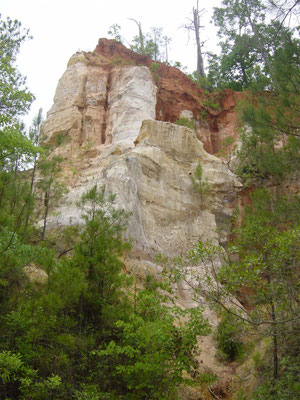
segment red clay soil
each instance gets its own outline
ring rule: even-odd
[[[220,149],[222,141],[228,136],[237,137],[237,121],[234,109],[236,105],[236,101],[240,98],[241,93],[236,93],[229,89],[223,90],[222,92],[211,94],[198,88],[194,82],[178,69],[167,65],[163,63],[157,63],[159,66],[157,72],[153,72],[153,76],[158,88],[156,110],[156,119],[159,120],[173,123],[180,118],[180,114],[182,110],[188,110],[192,112],[194,120],[196,120],[198,128],[198,136],[203,141],[205,149],[212,154],[217,153]],[[115,40],[103,39],[99,39],[98,44],[94,51],[111,65],[143,65],[150,68],[154,61],[148,57],[134,52],[130,50]],[[217,110],[209,107],[208,101],[212,101],[219,105]]]

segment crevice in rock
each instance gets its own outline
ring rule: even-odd
[[[211,147],[210,152],[211,154],[215,154],[219,152],[217,151],[220,151],[221,145],[221,143],[219,135],[219,130],[218,123],[216,119],[212,119],[210,122],[210,132],[209,137],[210,135],[210,141]]]
[[[86,90],[87,76],[86,76],[83,81],[81,89],[82,95],[82,100],[83,100],[81,104],[77,106],[78,110],[81,114],[81,124],[79,138],[79,145],[82,146],[86,138],[85,139],[86,134],[84,124],[85,117],[86,103]]]
[[[81,113],[81,121],[80,132],[79,141],[79,145],[82,146],[85,140],[85,131],[84,127],[85,113],[85,108],[83,107],[78,107],[78,111],[82,112]]]
[[[106,88],[106,95],[104,105],[104,112],[102,125],[101,130],[101,143],[104,144],[106,140],[106,132],[108,116],[109,100],[109,95],[111,87],[111,81],[112,73],[110,70],[107,77]]]

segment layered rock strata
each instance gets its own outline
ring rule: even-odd
[[[95,51],[90,53],[80,52],[71,57],[66,71],[58,84],[53,106],[49,112],[45,130],[53,136],[62,133],[71,135],[73,139],[78,136],[77,140],[81,145],[92,140],[97,144],[110,143],[112,130],[117,129],[116,124],[126,130],[126,123],[135,121],[133,114],[130,122],[126,120],[131,111],[136,111],[142,97],[148,105],[144,110],[148,110],[147,115],[139,115],[141,119],[151,118],[162,121],[175,123],[182,116],[192,119],[195,123],[197,137],[203,142],[205,150],[212,154],[218,153],[222,146],[222,142],[229,136],[237,138],[237,120],[234,108],[241,95],[230,90],[225,90],[217,94],[210,94],[199,88],[183,73],[178,69],[162,64],[153,62],[150,58],[133,52],[114,40],[100,39]],[[126,117],[123,121],[121,109],[118,118],[108,120],[109,108],[120,108],[124,110],[124,104]],[[134,101],[131,92],[133,86],[137,90]],[[139,81],[139,85],[134,84],[133,80]],[[56,114],[64,109],[64,114]],[[131,69],[135,66],[140,68]],[[131,76],[126,75],[127,71]]]
[[[213,239],[222,243],[227,241],[226,225],[232,214],[237,188],[241,185],[221,160],[206,152],[208,144],[207,140],[212,138],[212,125],[218,134],[215,143],[224,135],[234,137],[237,133],[236,120],[231,117],[235,103],[234,96],[224,92],[219,99],[222,110],[213,112],[204,107],[201,90],[179,70],[160,63],[157,73],[153,73],[153,61],[127,49],[118,42],[102,39],[93,53],[77,53],[71,57],[66,70],[58,84],[53,103],[44,126],[44,133],[50,143],[64,143],[54,151],[64,157],[63,179],[69,189],[69,193],[50,220],[52,224],[66,225],[79,220],[78,211],[75,205],[83,193],[95,184],[99,186],[106,185],[107,189],[117,195],[119,206],[131,212],[127,234],[133,240],[135,250],[145,258],[161,252],[170,255],[188,250],[199,240]],[[191,179],[199,162],[203,171],[202,179],[208,188],[204,197],[194,190]],[[196,129],[192,130],[172,123],[180,116],[194,121]],[[195,118],[196,114],[206,109],[205,122]]]
[[[223,161],[211,154],[219,151],[221,141],[228,136],[237,137],[237,124],[234,112],[235,100],[232,92],[224,92],[219,99],[220,110],[209,110],[203,103],[203,92],[179,70],[161,64],[157,77],[151,69],[152,60],[132,52],[114,41],[100,40],[94,53],[77,53],[71,57],[66,71],[58,83],[53,105],[48,114],[44,127],[44,133],[50,143],[62,142],[55,152],[64,158],[62,179],[70,190],[49,218],[49,226],[64,226],[80,221],[80,212],[76,205],[82,194],[95,185],[99,187],[105,185],[108,191],[117,195],[117,205],[131,213],[126,236],[132,240],[133,250],[124,267],[135,270],[141,275],[147,270],[155,270],[154,258],[159,252],[172,257],[190,250],[197,241],[210,239],[216,243],[226,243],[228,236],[228,226],[235,204],[236,194],[241,185]],[[201,360],[215,371],[223,371],[214,358],[215,350],[212,337],[202,339],[204,349]],[[208,189],[203,196],[195,191],[191,179],[199,162],[202,167],[202,178]],[[192,298],[185,287],[178,287],[179,302],[183,307],[193,305]],[[195,131],[173,123],[181,117],[195,121]],[[216,322],[216,316],[207,308],[206,315],[212,322]],[[205,110],[205,118],[199,120],[199,115]]]
[[[160,252],[170,255],[190,249],[198,240],[214,239],[219,241],[221,224],[231,216],[235,198],[235,193],[239,183],[223,162],[204,151],[202,144],[190,129],[173,124],[152,120],[144,120],[131,149],[121,153],[115,153],[115,149],[119,142],[108,145],[105,150],[91,161],[88,170],[83,163],[83,168],[77,175],[76,180],[65,200],[65,204],[59,207],[60,216],[54,218],[57,223],[63,225],[78,222],[78,212],[75,205],[84,192],[96,184],[100,187],[105,185],[107,190],[116,194],[119,206],[132,213],[129,220],[127,234],[134,242],[135,249],[147,254],[155,255]],[[191,177],[200,161],[203,169],[203,178],[209,186],[208,193],[202,196],[193,189]]]

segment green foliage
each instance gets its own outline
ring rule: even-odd
[[[169,283],[184,279],[194,291],[196,300],[202,301],[203,297],[226,311],[217,329],[218,348],[230,362],[239,358],[244,349],[241,337],[242,321],[252,326],[251,333],[267,338],[272,350],[263,361],[260,355],[255,357],[260,383],[252,399],[295,399],[299,397],[299,345],[297,341],[299,306],[299,196],[278,198],[264,190],[254,192],[241,222],[233,231],[234,242],[225,250],[213,242],[199,242],[186,258],[182,256],[173,260],[159,259],[170,282],[157,281],[149,274],[141,285],[132,286],[132,279],[122,273],[122,257],[131,247],[122,238],[129,215],[116,207],[116,197],[94,187],[83,195],[78,205],[82,213],[82,224],[65,230],[61,239],[55,238],[59,231],[53,231],[51,241],[39,241],[40,233],[34,222],[36,218],[35,188],[43,195],[44,239],[49,211],[65,190],[59,179],[62,160],[54,154],[54,150],[42,145],[41,110],[27,135],[17,118],[27,111],[33,97],[27,90],[24,79],[14,66],[21,43],[29,36],[19,22],[8,19],[0,23],[0,202],[0,397],[4,399],[36,400],[53,399],[177,399],[177,386],[191,383],[190,377],[196,375],[197,336],[207,334],[209,329],[200,309],[183,310],[175,304]],[[241,120],[249,128],[242,137],[238,173],[247,180],[271,178],[276,184],[299,169],[299,42],[296,31],[285,27],[279,17],[272,21],[265,17],[265,5],[259,1],[223,0],[224,7],[216,9],[214,18],[223,36],[221,57],[211,56],[209,77],[195,82],[202,88],[212,90],[222,87],[253,90],[240,105]],[[140,52],[157,61],[167,57],[169,38],[163,37],[161,28],[152,28],[151,33],[144,36],[138,23],[140,33],[133,46]],[[203,197],[209,192],[208,182],[203,178],[203,168],[199,163],[192,177],[193,188]],[[219,97],[204,90],[203,103],[206,115],[219,110]],[[24,267],[31,267],[48,274],[44,283],[36,284],[25,272]],[[204,384],[211,384],[216,378],[207,372],[197,379]],[[120,41],[119,25],[112,25],[110,34]],[[156,81],[160,65],[156,62],[149,66]],[[57,136],[56,146],[63,145],[68,138],[64,133]],[[194,122],[183,119],[176,122],[194,129]],[[40,171],[39,183],[35,183],[35,172],[38,167]],[[22,170],[29,165],[34,167],[29,173]],[[231,148],[232,142],[228,140],[223,149]],[[268,89],[267,93],[256,95],[260,89]],[[117,58],[112,64],[123,63]],[[273,371],[269,370],[272,356]],[[235,301],[237,296],[245,305]]]
[[[192,80],[199,88],[207,90],[211,90],[212,89],[212,85],[208,77],[204,76],[199,76],[197,80],[197,71],[195,71],[191,74],[187,74],[188,78]]]
[[[217,154],[215,154],[219,157],[222,157],[226,162],[229,169],[229,170],[233,171],[232,162],[233,156],[237,154],[237,144],[235,144],[235,139],[232,137],[228,137],[223,140],[221,144],[221,148]]]
[[[179,118],[179,119],[175,121],[175,124],[182,126],[188,127],[189,128],[193,130],[195,130],[195,122],[193,120],[183,117]]]
[[[23,29],[20,22],[16,20],[14,21],[9,18],[3,20],[0,14],[0,176],[0,197],[6,190],[4,181],[8,182],[7,172],[18,171],[19,167],[27,158],[35,154],[35,149],[31,142],[26,136],[22,125],[17,118],[27,112],[34,97],[25,86],[25,79],[15,67],[16,57],[20,49],[21,44],[28,38],[28,31]],[[16,173],[13,180],[15,185],[17,178]]]
[[[114,66],[117,65],[125,66],[126,65],[133,65],[135,64],[133,60],[126,60],[119,57],[114,57],[116,58],[111,59],[110,63]]]
[[[172,61],[174,62],[170,62],[166,64],[169,65],[173,67],[178,69],[184,73],[186,73],[187,67],[183,65],[180,61]]]
[[[234,141],[234,138],[232,137],[228,137],[225,139],[224,140],[221,145],[222,148],[226,148],[233,145]]]
[[[115,199],[115,195],[110,194],[106,197],[105,186],[98,191],[96,185],[89,191],[83,195],[79,205],[83,212],[82,217],[85,223],[85,229],[81,232],[79,243],[75,246],[72,261],[73,266],[76,266],[82,270],[88,280],[88,284],[86,289],[82,295],[80,307],[81,317],[85,324],[93,323],[94,329],[97,325],[100,335],[111,323],[113,313],[115,320],[123,310],[120,302],[122,295],[121,289],[124,285],[126,280],[125,276],[121,272],[121,262],[119,258],[124,252],[130,248],[130,245],[122,240],[121,234],[126,228],[126,224],[129,214],[122,210],[118,210],[114,208]],[[119,304],[119,312],[117,310]]]
[[[207,177],[204,181],[203,178],[203,170],[200,162],[199,162],[196,168],[194,173],[191,177],[193,187],[194,191],[195,191],[200,194],[201,202],[202,204],[205,196],[209,193],[210,187],[209,182],[208,184]]]
[[[41,237],[42,240],[44,240],[46,231],[48,215],[50,207],[54,205],[67,191],[66,186],[57,180],[61,171],[61,164],[64,158],[57,156],[51,156],[51,154],[42,159],[39,164],[39,169],[41,174],[41,178],[38,183],[38,187],[44,195],[43,227]]]
[[[240,103],[239,107],[241,114],[242,121],[250,128],[246,129],[242,135],[242,144],[239,154],[239,161],[237,169],[237,173],[246,180],[251,182],[256,179],[271,179],[280,182],[292,173],[299,170],[300,162],[299,153],[300,143],[300,139],[297,135],[297,131],[299,123],[298,119],[299,115],[298,110],[298,97],[290,93],[281,93],[279,94],[265,94],[254,100],[251,96]]]
[[[220,107],[218,99],[216,94],[211,94],[207,91],[204,91],[203,94],[204,94],[204,98],[202,99],[202,103],[204,107],[214,110],[220,111]]]
[[[22,239],[16,232],[13,232],[6,228],[2,228],[0,232],[0,257],[1,262],[0,279],[0,315],[3,317],[13,310],[16,305],[21,301],[22,297],[26,295],[26,291],[23,291],[26,286],[26,280],[24,272],[24,268],[31,265],[42,266],[46,266],[51,256],[47,250],[37,245],[34,246],[26,243]],[[6,335],[2,330],[3,340]]]
[[[112,38],[118,42],[122,43],[120,29],[121,31],[121,26],[117,24],[114,24],[110,26],[108,31],[108,35],[112,37]]]
[[[261,352],[258,351],[254,353],[252,357],[255,370],[259,373],[261,373],[265,371],[266,362],[265,362],[261,353]]]
[[[20,372],[17,378],[11,379],[13,386],[9,383],[3,389],[8,397],[32,399],[49,399],[56,395],[60,398],[71,398],[77,389],[77,394],[91,393],[84,385],[80,389],[81,383],[89,383],[84,372],[89,358],[89,353],[97,344],[114,335],[111,327],[118,318],[125,315],[128,305],[122,291],[127,279],[121,275],[121,263],[118,256],[129,246],[121,240],[121,234],[124,229],[127,216],[123,211],[115,210],[113,204],[115,196],[106,196],[104,187],[99,193],[94,186],[88,193],[84,194],[80,203],[83,211],[82,219],[86,222],[76,240],[72,256],[56,261],[48,250],[34,246],[23,245],[14,234],[13,239],[9,232],[5,241],[3,234],[1,242],[2,246],[1,261],[5,262],[4,254],[7,254],[6,270],[2,273],[1,308],[3,316],[0,327],[1,334],[0,349],[6,351],[12,347],[21,360],[26,360],[26,367],[35,372],[31,380],[26,376],[26,386],[23,385],[23,376]],[[44,268],[48,274],[48,281],[36,291],[22,276],[22,268],[32,262]],[[23,290],[18,289],[23,278]],[[13,302],[9,308],[3,306]],[[4,290],[9,286],[9,292]]]
[[[168,46],[171,40],[171,39],[166,36],[163,36],[163,28],[159,27],[151,27],[151,30],[144,35],[141,28],[141,24],[135,21],[139,28],[139,34],[133,38],[133,42],[130,46],[131,50],[135,51],[140,54],[146,55],[155,61],[164,62],[162,61],[168,62]]]
[[[239,106],[239,113],[244,132],[242,136],[242,144],[239,154],[237,173],[244,179],[247,184],[268,179],[278,183],[299,169],[299,89],[300,85],[299,74],[299,27],[294,28],[286,26],[286,21],[293,11],[297,4],[285,9],[286,4],[278,3],[273,3],[273,10],[268,9],[267,4],[259,0],[224,0],[221,8],[215,8],[213,20],[219,29],[218,33],[221,40],[221,56],[210,55],[208,79],[212,82],[214,88],[231,88],[235,90],[248,90]]]
[[[7,127],[14,127],[17,117],[25,113],[28,109],[33,99],[33,95],[29,93],[25,85],[25,79],[17,70],[15,66],[16,58],[21,45],[29,36],[27,30],[22,29],[20,21],[8,19],[3,20],[1,14],[0,16],[0,85],[0,128]]]
[[[195,298],[200,300],[204,297],[212,304],[220,306],[232,316],[225,316],[229,320],[233,318],[243,321],[252,329],[252,333],[271,339],[270,344],[272,348],[273,380],[280,379],[280,359],[288,354],[292,357],[299,357],[297,339],[299,304],[298,300],[299,284],[297,267],[300,259],[300,239],[299,218],[295,218],[292,212],[288,219],[283,218],[286,214],[282,205],[286,204],[287,200],[277,200],[265,190],[258,190],[253,193],[252,198],[253,203],[246,209],[242,224],[236,227],[233,232],[236,241],[225,250],[209,241],[205,243],[199,242],[193,251],[189,252],[188,257],[180,257],[174,260],[171,265],[164,267],[173,281],[184,280],[194,290]],[[233,323],[224,321],[220,327],[220,348],[231,358],[237,357],[242,346]],[[289,209],[293,210],[299,199],[290,199]],[[245,309],[234,299],[238,296],[246,305]],[[200,262],[204,272],[200,275],[197,268]]]
[[[241,321],[236,319],[232,314],[224,312],[222,318],[217,327],[216,333],[218,350],[224,355],[226,360],[231,361],[237,360],[241,357],[243,350],[243,345],[242,336],[243,330]]]
[[[216,382],[218,378],[217,377],[214,373],[206,372],[199,375],[198,380],[200,383],[205,384],[211,385],[215,383]]]
[[[159,75],[158,73],[161,67],[159,63],[154,62],[150,65],[150,69],[152,73],[156,84],[158,85],[159,81]]]
[[[42,111],[36,116],[27,138],[16,118],[28,108],[32,96],[21,86],[25,83],[12,65],[20,44],[28,34],[20,34],[20,23],[8,21],[0,24],[2,45],[1,72],[4,77],[2,84],[2,108],[1,113],[0,172],[0,398],[33,400],[58,399],[136,399],[140,398],[167,399],[176,398],[177,386],[191,382],[182,375],[192,373],[196,367],[194,356],[197,346],[197,336],[208,332],[208,325],[199,309],[183,311],[172,303],[167,285],[147,277],[144,290],[135,288],[131,297],[128,292],[132,279],[122,273],[121,257],[131,246],[122,239],[129,214],[115,207],[116,197],[107,193],[104,187],[98,190],[96,186],[83,195],[78,205],[81,211],[82,224],[65,230],[62,240],[54,237],[59,232],[52,232],[51,241],[38,240],[38,229],[33,226],[35,215],[35,190],[43,197],[42,209],[44,222],[41,239],[45,239],[48,213],[66,189],[59,181],[62,159],[55,154],[55,149],[66,142],[64,133],[57,135],[56,148],[42,146]],[[157,60],[161,31],[152,29],[153,37],[147,41],[146,48]],[[35,268],[37,272],[47,273],[46,279],[37,284],[33,276],[27,275],[25,267]],[[11,81],[14,93],[4,98],[4,84]],[[153,62],[151,70],[158,75],[159,64]],[[20,170],[30,163],[34,167],[27,173]],[[60,248],[67,246],[57,255],[54,250]],[[39,179],[37,183],[35,175],[39,169]],[[115,26],[115,35],[120,27]]]
[[[160,294],[153,288],[142,290],[136,295],[134,309],[127,321],[119,321],[115,324],[119,330],[119,342],[111,341],[104,349],[94,352],[101,362],[104,358],[107,368],[101,371],[103,380],[113,368],[109,384],[112,389],[120,393],[124,392],[122,399],[142,399],[146,398],[157,399],[175,399],[178,386],[182,384],[189,384],[189,380],[183,377],[183,372],[191,373],[195,367],[193,355],[197,348],[197,335],[204,335],[208,333],[208,326],[201,313],[200,309],[183,310],[175,306],[167,306],[168,296]]]
[[[227,288],[232,292],[239,290],[243,287],[250,293],[248,301],[258,306],[254,313],[250,314],[252,321],[258,324],[263,320],[268,320],[272,321],[274,317],[272,309],[275,308],[278,315],[277,320],[288,320],[289,313],[294,313],[297,301],[296,265],[299,260],[299,226],[292,220],[283,222],[281,227],[281,219],[274,211],[277,207],[266,190],[257,190],[252,196],[253,203],[246,211],[242,226],[235,229],[236,241],[235,245],[231,250],[232,252],[239,251],[240,255],[240,262],[233,264],[224,264],[221,269],[219,279],[223,281],[228,279]],[[290,284],[294,281],[295,285]],[[282,280],[284,275],[284,284]]]
[[[270,378],[270,376],[263,375],[263,379],[260,379],[261,383],[254,391],[251,397],[251,400],[295,400],[299,398],[300,393],[299,370],[299,360],[288,357],[282,359],[280,363],[281,375],[279,379],[274,383]]]
[[[17,245],[23,262],[31,262],[35,250],[34,261],[48,272],[48,281],[36,291],[25,280],[23,292],[15,292],[18,299],[14,306],[5,312],[0,329],[3,334],[0,343],[0,352],[7,360],[2,369],[5,381],[1,388],[6,397],[36,399],[49,399],[53,396],[64,399],[73,397],[77,399],[93,398],[98,399],[142,399],[146,397],[156,399],[175,399],[178,386],[191,383],[189,379],[183,377],[184,373],[192,373],[196,367],[194,354],[197,349],[197,336],[208,334],[209,328],[200,308],[183,310],[172,303],[170,286],[164,282],[159,283],[149,275],[145,282],[145,289],[134,290],[131,298],[125,294],[125,289],[132,281],[121,272],[122,265],[119,257],[129,248],[128,243],[124,243],[121,236],[126,227],[128,215],[122,210],[114,209],[115,195],[107,195],[104,187],[98,191],[96,185],[83,195],[79,204],[84,222],[76,239],[71,256],[56,261],[47,249],[28,248]],[[13,242],[9,251],[15,255],[14,264],[17,254]],[[28,254],[26,261],[25,250]]]
[[[21,368],[23,364],[19,355],[13,354],[11,352],[5,351],[0,353],[0,367],[1,379],[3,383],[4,384],[5,384],[10,381]]]
[[[117,400],[117,397],[114,396],[108,393],[104,393],[98,390],[98,389],[97,385],[88,384],[84,384],[81,390],[75,391],[75,397],[73,397],[77,400]]]
[[[14,163],[14,170],[8,171],[0,171],[0,223],[3,228],[5,227],[9,229],[13,232],[21,232],[24,228],[26,217],[26,212],[30,207],[32,199],[30,191],[30,187],[24,178],[26,176],[17,170],[20,164],[20,160],[16,159]]]
[[[57,395],[61,395],[61,391],[62,383],[60,377],[56,375],[52,375],[46,379],[41,380],[37,382],[31,383],[29,379],[23,380],[21,381],[22,385],[22,389],[23,399],[34,400],[50,400],[57,396]]]
[[[265,69],[264,61],[254,29],[260,27],[259,32],[267,50],[267,38],[262,34],[265,20],[265,6],[258,0],[251,0],[251,6],[249,1],[223,0],[221,8],[215,8],[213,18],[215,24],[218,28],[218,36],[223,39],[221,46],[222,52],[220,57],[211,54],[209,62],[210,66],[209,77],[216,87],[221,88],[226,86],[236,90],[241,90],[250,86],[252,82],[260,79],[261,68]],[[255,20],[255,27],[250,21]]]
[[[45,379],[39,379],[37,375],[37,371],[26,365],[19,353],[13,353],[9,351],[2,351],[0,354],[0,379],[1,387],[0,392],[4,399],[16,398],[32,400],[41,400],[52,399],[57,394],[59,394],[62,383],[60,377],[54,374]]]
[[[64,132],[60,132],[62,133],[56,134],[55,139],[55,146],[56,148],[66,144],[70,142],[72,140],[70,136]]]
[[[278,81],[275,73],[277,62],[284,68],[280,73],[280,77],[284,76],[285,69],[290,67],[291,54],[287,57],[278,57],[281,51],[285,52],[291,42],[297,46],[298,39],[295,38],[295,31],[285,26],[285,20],[292,8],[285,13],[286,17],[282,17],[283,13],[277,12],[276,17],[267,7],[265,2],[258,0],[224,0],[221,7],[215,8],[213,18],[215,24],[218,28],[218,35],[221,40],[221,56],[209,54],[209,70],[208,77],[214,87],[221,89],[227,87],[237,90],[250,89],[262,90],[268,88]]]

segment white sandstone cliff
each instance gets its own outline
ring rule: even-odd
[[[157,89],[150,70],[146,66],[126,65],[112,65],[95,56],[91,57],[85,53],[78,53],[71,58],[67,69],[58,84],[53,105],[44,124],[44,133],[53,144],[57,135],[66,139],[65,144],[55,151],[65,158],[63,178],[69,191],[48,221],[51,226],[64,226],[80,221],[80,213],[76,205],[82,194],[95,185],[106,186],[107,190],[117,195],[118,205],[131,213],[126,234],[133,242],[133,251],[127,262],[127,267],[139,270],[141,275],[148,269],[154,269],[154,259],[158,252],[172,257],[188,250],[199,240],[211,239],[216,242],[222,243],[227,241],[227,224],[232,216],[237,191],[241,184],[221,160],[205,151],[202,143],[191,129],[170,123],[155,120]],[[210,367],[217,373],[223,371],[214,358],[216,350],[212,338],[201,338],[203,348],[201,359],[205,366]],[[209,190],[203,199],[194,191],[191,178],[199,162],[202,166],[204,179],[209,184]],[[186,291],[179,288],[179,302],[184,306],[189,306],[193,303]],[[208,308],[205,313],[212,323],[216,323],[216,316]],[[188,115],[188,110],[182,109],[183,115]]]
[[[81,53],[72,57],[55,93],[54,102],[44,126],[44,133],[53,143],[56,135],[62,135],[70,139],[57,151],[68,160],[65,164],[65,177],[70,191],[59,208],[60,216],[52,219],[52,223],[65,225],[77,221],[79,217],[75,204],[83,193],[95,184],[99,186],[106,185],[107,189],[117,195],[119,205],[132,213],[129,222],[127,235],[133,239],[136,250],[153,255],[159,252],[167,254],[188,250],[197,240],[216,239],[226,240],[224,229],[217,230],[231,216],[234,204],[236,191],[240,184],[222,161],[206,152],[201,142],[190,129],[166,122],[155,121],[156,87],[150,71],[146,66],[117,66],[109,69],[100,66],[90,65],[85,55]],[[210,190],[203,200],[193,189],[191,178],[199,161],[203,169],[203,179],[207,179]]]

